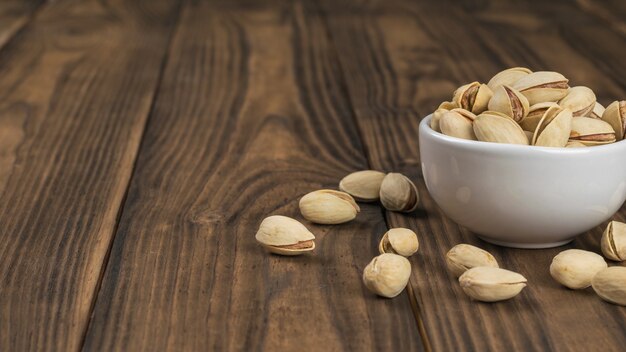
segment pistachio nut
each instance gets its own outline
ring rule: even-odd
[[[601,256],[593,252],[576,249],[569,249],[558,254],[554,257],[550,267],[550,274],[556,281],[571,289],[582,289],[590,286],[592,278],[601,270],[607,268],[607,264]]]
[[[480,248],[467,244],[458,244],[449,250],[446,255],[446,262],[448,270],[456,277],[461,276],[466,271],[475,267],[499,267],[499,266],[495,258],[488,252]]]
[[[568,79],[561,74],[556,72],[546,71],[539,71],[528,74],[522,77],[511,86],[516,89],[526,96],[530,105],[532,105],[543,102],[555,102],[566,96],[568,91]]]
[[[500,143],[519,144],[528,145],[529,143],[525,133],[519,125],[509,117],[499,112],[487,111],[477,116],[478,117],[474,120],[473,127],[476,136],[479,141]]]
[[[570,88],[566,96],[559,101],[558,103],[561,107],[570,109],[574,117],[581,116],[586,116],[594,109],[596,102],[596,97],[594,93],[590,88],[583,86],[576,86]]]
[[[475,267],[468,270],[459,277],[459,282],[464,292],[473,299],[485,302],[494,302],[509,299],[519,294],[524,287],[526,287],[527,280],[521,275],[512,271],[493,267]]]
[[[348,193],[332,190],[323,189],[311,192],[303,196],[299,202],[299,207],[302,214],[309,221],[320,224],[338,224],[350,221],[355,218],[360,209],[353,198]]]
[[[487,84],[487,85],[494,93],[497,88],[503,85],[507,85],[509,86],[513,84],[523,77],[533,72],[527,68],[521,67],[514,67],[502,71],[493,76]]]
[[[558,103],[552,102],[543,102],[545,103],[540,103],[530,106],[529,111],[526,117],[520,122],[520,126],[527,131],[535,131],[541,120],[549,109],[553,107],[559,107]]]
[[[592,286],[595,292],[603,299],[609,302],[619,305],[626,306],[626,267],[614,266],[602,270],[596,274],[592,280]]]
[[[390,173],[385,176],[382,182],[380,190],[380,201],[385,208],[392,211],[406,212],[410,212],[416,209],[419,201],[419,195],[415,184],[407,177],[399,173]]]
[[[519,123],[529,112],[529,104],[527,98],[517,90],[506,85],[500,85],[495,91],[488,105],[488,109],[491,111],[497,111],[503,113]]]
[[[366,287],[372,292],[380,296],[391,298],[400,294],[407,284],[411,273],[411,264],[405,257],[390,253],[385,253],[374,258],[365,268],[363,274],[363,281]]]
[[[315,247],[314,241],[315,237],[305,226],[296,220],[285,216],[275,215],[266,218],[262,221],[258,230],[255,236],[256,240],[265,248],[272,253],[291,256],[303,254],[305,252],[312,251]]]
[[[412,230],[404,228],[393,228],[386,232],[379,243],[379,251],[381,254],[386,253],[391,253],[401,255],[407,257],[417,252],[419,245],[417,235]]]
[[[610,124],[615,132],[616,140],[621,140],[625,138],[626,134],[626,100],[621,101],[616,101],[610,104],[606,109],[602,115],[602,120],[603,120]]]
[[[450,110],[440,108],[433,112],[432,117],[430,121],[430,126],[434,131],[439,132],[441,133],[440,124],[441,117],[442,117],[444,113],[448,112]]]
[[[385,176],[385,173],[373,170],[365,170],[352,173],[344,177],[339,184],[339,189],[351,195],[355,200],[364,202],[375,201],[379,199],[380,188],[382,181]]]
[[[574,148],[587,147],[586,145],[578,141],[568,141],[566,145],[564,146],[567,148]]]
[[[536,129],[532,141],[532,145],[547,147],[564,147],[568,141],[572,127],[572,114],[569,109],[557,108],[550,108],[543,117]]]
[[[596,101],[593,108],[587,115],[587,117],[601,119],[603,114],[605,110],[605,107],[601,104]]]
[[[601,248],[605,257],[611,260],[618,261],[626,261],[626,224],[616,221],[611,221],[608,225],[603,234],[601,240]]]
[[[468,110],[475,114],[477,114],[487,109],[487,105],[493,94],[491,90],[487,85],[476,82],[472,82],[458,88],[454,93],[452,102],[456,104],[459,107]]]
[[[573,117],[572,122],[571,131],[569,139],[571,141],[578,141],[588,146],[612,143],[616,141],[615,132],[610,124],[602,120],[585,117]]]
[[[450,111],[444,112],[439,122],[439,126],[442,133],[446,135],[469,140],[477,140],[473,130],[472,123],[475,118],[475,114],[463,109],[454,109]]]
[[[438,108],[439,109],[451,110],[459,107],[457,104],[449,101],[445,101],[441,103]]]

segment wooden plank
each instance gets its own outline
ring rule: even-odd
[[[377,242],[386,225],[377,205],[364,205],[358,219],[342,226],[317,226],[304,222],[317,236],[315,253],[300,257],[282,257],[265,253],[253,239],[261,219],[271,214],[281,214],[301,219],[296,205],[300,196],[317,188],[336,187],[339,179],[349,172],[367,167],[339,77],[338,68],[329,51],[326,32],[316,18],[307,18],[300,3],[196,2],[184,9],[159,94],[147,131],[86,340],[85,350],[198,350],[258,350],[279,351],[326,350],[420,350],[422,346],[406,293],[394,301],[376,298],[361,283],[362,270],[376,252]]]
[[[31,19],[33,14],[39,7],[44,0],[6,0],[1,2],[0,3],[0,48]]]
[[[352,6],[329,1],[324,3],[330,30],[346,80],[370,163],[375,168],[402,171],[419,182],[422,203],[419,211],[412,215],[387,214],[389,226],[405,226],[417,230],[422,240],[419,254],[412,258],[415,268],[410,283],[415,301],[415,312],[425,335],[424,342],[434,351],[566,350],[591,350],[620,351],[626,342],[626,311],[602,301],[590,290],[575,292],[559,286],[549,275],[548,268],[553,255],[567,248],[580,248],[598,252],[601,227],[594,229],[566,247],[544,250],[521,250],[501,248],[482,242],[447,218],[428,195],[421,175],[417,134],[420,119],[435,109],[438,103],[449,98],[455,87],[476,79],[484,81],[502,68],[523,65],[536,69],[560,70],[574,82],[588,85],[594,89],[603,103],[626,96],[623,66],[618,63],[626,52],[621,38],[572,6],[544,3],[540,5],[520,4],[512,5],[499,2],[461,2],[437,4],[421,2],[377,1]],[[456,281],[445,269],[444,255],[454,245],[461,242],[474,244],[493,252],[504,267],[523,273],[529,280],[529,287],[513,300],[494,304],[473,303],[462,291]],[[622,208],[615,218],[625,220],[626,208]]]
[[[142,134],[156,88],[172,25],[177,13],[175,4],[165,1],[136,2],[98,1],[69,2],[57,1],[47,7],[0,52],[0,263],[0,351],[74,351],[80,348],[115,227],[118,213],[127,188]]]

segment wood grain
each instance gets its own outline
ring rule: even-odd
[[[301,219],[296,206],[300,195],[324,187],[334,188],[344,174],[367,166],[339,76],[336,61],[330,55],[326,32],[317,19],[309,19],[300,3],[285,2],[263,3],[229,2],[193,2],[184,9],[155,107],[149,123],[86,340],[85,350],[173,351],[192,350],[247,350],[290,351],[313,350],[420,350],[422,346],[406,294],[394,300],[378,299],[363,287],[360,276],[363,268],[375,254],[378,240],[385,231],[385,224],[378,205],[364,205],[357,220],[341,226],[318,226],[304,222],[317,236],[315,253],[300,257],[282,257],[265,253],[253,240],[260,221],[270,214],[281,214]]]
[[[422,202],[420,210],[412,215],[387,214],[389,226],[404,226],[418,230],[421,242],[420,252],[413,260],[414,270],[411,281],[416,313],[426,345],[434,351],[567,350],[620,351],[626,342],[626,310],[603,302],[590,290],[576,292],[561,287],[550,278],[548,268],[552,257],[560,251],[569,248],[581,248],[598,252],[601,226],[582,236],[569,246],[546,250],[523,250],[507,249],[487,244],[446,218],[427,193],[420,172],[417,130],[420,119],[435,109],[438,103],[449,98],[455,87],[473,80],[485,80],[503,68],[521,65],[536,69],[560,70],[574,82],[588,85],[594,89],[603,103],[626,96],[623,65],[618,64],[626,52],[618,33],[602,26],[598,19],[563,3],[509,3],[482,1],[446,2],[371,1],[354,5],[328,1],[323,6],[370,162],[374,168],[402,171],[418,181]],[[493,252],[504,267],[523,273],[529,280],[529,287],[516,299],[495,304],[471,302],[453,278],[445,271],[444,256],[449,247],[462,242],[474,244]],[[624,221],[626,209],[622,208],[615,218]]]
[[[175,4],[164,1],[111,2],[99,1],[56,1],[44,8],[0,53],[0,213],[0,351],[74,351],[80,348],[98,286],[101,272],[113,235],[119,210],[127,187],[164,58],[173,21],[177,14]]]
[[[5,0],[0,3],[0,48],[28,22],[36,11],[42,4],[43,0]]]

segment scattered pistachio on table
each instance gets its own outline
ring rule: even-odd
[[[412,255],[418,250],[419,246],[417,235],[412,230],[404,228],[392,228],[384,234],[379,244],[379,254],[388,253],[398,254],[407,257]]]
[[[498,268],[499,266],[494,256],[490,253],[480,248],[467,244],[458,244],[449,250],[446,255],[446,262],[448,270],[456,277],[460,277],[465,271],[475,267],[493,267]]]
[[[344,177],[339,184],[339,189],[351,195],[355,200],[365,202],[375,201],[379,199],[379,195],[382,182],[385,176],[385,173],[373,170],[365,170],[352,173]]]
[[[277,254],[292,256],[302,254],[315,249],[315,245],[314,241],[315,237],[305,226],[296,220],[285,216],[275,215],[264,219],[260,225],[255,237],[260,244],[270,252]]]
[[[570,249],[559,253],[554,257],[550,267],[550,274],[556,281],[571,289],[583,289],[589,287],[594,276],[601,270],[607,268],[607,264],[601,255],[588,251],[576,249]]]
[[[496,73],[486,85],[476,82],[463,85],[454,91],[451,102],[443,102],[433,114],[430,123],[431,128],[438,132],[454,137],[485,142],[528,145],[546,147],[587,147],[612,143],[623,140],[626,134],[626,100],[613,102],[606,109],[599,103],[593,90],[584,86],[569,87],[569,80],[559,72],[545,71],[534,72],[524,67],[515,67]]]
[[[406,258],[400,255],[389,253],[384,253],[374,258],[365,268],[363,274],[363,281],[365,285],[371,292],[384,297],[391,298],[400,294],[407,284],[411,273],[411,264]]]
[[[603,299],[609,302],[619,305],[626,306],[626,267],[616,266],[606,268],[598,272],[593,278],[591,284],[595,292]]]
[[[311,192],[302,197],[299,202],[300,210],[304,218],[314,223],[323,224],[338,224],[347,222],[353,220],[360,210],[354,199],[348,193],[332,190],[324,189]]]
[[[626,224],[612,220],[607,226],[601,238],[601,250],[605,257],[614,261],[626,261]]]
[[[380,200],[383,206],[388,210],[402,212],[412,212],[417,208],[419,201],[419,194],[415,185],[409,178],[399,173],[388,173],[383,179],[380,190]]]
[[[476,300],[486,302],[494,302],[509,299],[519,294],[526,285],[527,281],[526,278],[518,273],[500,268],[490,267],[475,267],[468,270],[459,277],[459,282],[463,290],[467,295]]]

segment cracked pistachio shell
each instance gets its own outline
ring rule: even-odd
[[[596,102],[596,97],[594,92],[590,88],[583,86],[577,86],[569,89],[569,90],[566,96],[557,103],[562,107],[570,109],[574,117],[581,116],[586,116],[592,111],[595,106]]]
[[[595,292],[603,299],[609,302],[619,305],[626,306],[626,267],[614,266],[602,270],[596,274],[592,280],[592,286]]]
[[[612,143],[616,141],[615,132],[609,123],[602,120],[585,117],[574,117],[572,120],[572,127],[569,139],[571,141],[578,141],[588,146]]]
[[[379,243],[379,251],[381,254],[386,253],[391,253],[401,255],[407,257],[417,252],[419,245],[417,235],[412,230],[404,228],[393,228],[386,232]]]
[[[602,120],[610,124],[613,128],[616,134],[616,138],[618,141],[624,139],[626,135],[626,100],[621,101],[616,101],[610,104],[606,109],[602,115]]]
[[[569,109],[551,108],[544,116],[540,122],[533,136],[532,145],[547,147],[565,147],[569,139],[572,128],[572,114]]]
[[[488,105],[488,109],[491,111],[497,111],[503,113],[519,123],[529,112],[529,104],[527,98],[517,90],[506,85],[500,85],[495,91]]]
[[[592,278],[601,270],[607,268],[607,264],[601,256],[593,252],[576,249],[569,249],[558,254],[554,257],[550,267],[550,274],[556,281],[571,289],[582,289],[590,286]]]
[[[485,302],[494,302],[509,299],[519,294],[524,287],[526,287],[527,280],[521,275],[512,271],[493,267],[475,267],[468,270],[459,277],[459,282],[464,292],[473,299]]]
[[[494,93],[497,88],[503,85],[507,85],[509,86],[513,84],[523,77],[533,72],[530,69],[522,67],[514,67],[502,71],[493,76],[487,84],[487,85]]]
[[[552,102],[543,102],[545,103],[540,103],[530,106],[529,111],[526,117],[520,122],[520,126],[525,130],[534,132],[547,111],[553,107],[559,107],[558,103]]]
[[[596,101],[593,108],[587,115],[587,117],[601,119],[603,114],[605,110],[605,107],[601,104]]]
[[[390,173],[385,176],[382,182],[380,190],[380,201],[385,208],[392,211],[406,212],[410,212],[416,209],[419,201],[419,195],[415,184],[407,177],[399,173]]]
[[[495,258],[488,252],[480,248],[466,244],[458,244],[449,250],[446,255],[446,262],[448,270],[456,277],[461,276],[466,271],[475,267],[499,267],[499,266]]]
[[[487,85],[476,82],[470,83],[459,87],[454,93],[452,102],[456,104],[460,108],[470,111],[475,114],[481,113],[487,109],[488,103],[491,98],[493,93]]]
[[[459,107],[457,104],[449,101],[445,101],[441,103],[438,108],[439,109],[451,110]]]
[[[314,241],[315,237],[305,226],[296,220],[285,216],[275,215],[266,218],[262,221],[255,236],[256,240],[265,248],[272,253],[291,256],[303,254],[305,252],[312,251],[315,247]]]
[[[355,200],[364,202],[375,201],[379,199],[380,186],[385,175],[383,172],[372,170],[364,170],[349,174],[342,179],[339,184],[339,189],[351,195]]]
[[[525,133],[519,125],[509,117],[501,113],[488,111],[477,116],[477,117],[474,121],[473,127],[476,136],[479,141],[499,143],[517,144],[528,145],[529,143]]]
[[[567,148],[574,148],[587,147],[586,145],[578,141],[568,141],[566,145],[564,146]]]
[[[332,190],[317,190],[304,195],[300,200],[299,205],[302,215],[308,220],[314,223],[323,224],[338,224],[350,221],[355,218],[360,209],[353,198],[348,193]]]
[[[405,257],[398,255],[389,253],[385,253],[374,258],[365,268],[363,274],[363,281],[366,287],[372,292],[380,296],[391,298],[400,294],[407,284],[411,273],[411,264]]]
[[[543,102],[555,102],[563,98],[567,95],[569,87],[568,84],[568,79],[561,74],[556,72],[546,71],[537,71],[522,77],[511,86],[516,89],[526,96],[530,105],[532,105]]]
[[[476,140],[476,137],[474,133],[472,123],[476,116],[472,113],[463,109],[455,109],[443,113],[441,118],[439,121],[439,126],[442,133],[449,136],[471,140]]]
[[[601,239],[601,246],[602,252],[606,258],[615,261],[626,261],[626,224],[615,221],[611,221],[605,230]]]

